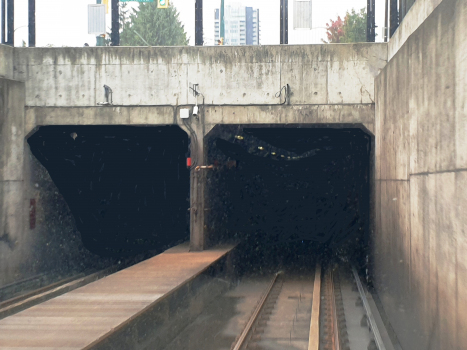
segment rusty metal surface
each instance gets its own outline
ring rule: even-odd
[[[321,287],[321,267],[320,263],[317,263],[314,279],[313,295],[312,304],[312,312],[310,324],[309,341],[308,346],[308,350],[319,350],[319,333],[320,307],[321,297],[320,299]]]
[[[81,349],[110,333],[114,329],[124,322],[140,313],[168,293],[199,274],[233,248],[229,246],[215,248],[201,252],[188,252],[188,244],[183,244],[168,250],[161,254],[119,272],[4,319],[0,321],[0,349],[12,349],[16,348],[27,349]]]

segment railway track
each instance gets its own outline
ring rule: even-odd
[[[259,349],[263,350],[274,349],[335,350],[393,350],[392,345],[387,346],[383,342],[378,326],[367,298],[367,294],[354,268],[340,266],[326,267],[322,272],[320,265],[317,265],[313,274],[299,277],[282,272],[274,275],[258,303],[242,332],[231,346],[231,350]]]

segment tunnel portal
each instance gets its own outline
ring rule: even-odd
[[[85,247],[92,252],[102,256],[119,256],[132,255],[151,250],[158,252],[179,242],[187,240],[189,236],[189,171],[186,166],[186,154],[188,150],[188,136],[177,126],[147,127],[115,126],[46,126],[41,128],[28,139],[32,153],[48,171],[52,179],[65,199],[73,215]]]
[[[250,127],[238,125],[234,126],[217,126],[212,132],[209,141],[209,161],[215,165],[225,165],[210,173],[208,181],[210,202],[210,216],[208,221],[213,229],[212,235],[220,234],[225,240],[234,237],[246,241],[251,249],[261,249],[284,254],[288,250],[293,256],[304,250],[318,252],[336,252],[359,260],[365,257],[369,236],[369,181],[371,137],[359,128],[344,128],[340,129],[317,127]]]

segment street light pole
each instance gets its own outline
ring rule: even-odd
[[[112,20],[111,45],[114,46],[118,46],[120,45],[119,20],[119,0],[112,0],[112,5],[111,12]]]
[[[28,41],[29,47],[35,47],[36,45],[36,34],[35,13],[35,0],[29,0],[28,17],[29,26],[28,24],[29,30],[29,39]]]
[[[284,44],[287,45],[288,43],[288,0],[281,0],[280,3],[280,44]]]
[[[375,42],[375,0],[367,0],[367,33],[366,31],[367,37],[367,42]]]
[[[14,0],[7,0],[7,39],[6,44],[9,45],[14,46]]]
[[[195,7],[195,45],[198,46],[202,46],[203,44],[203,0],[196,0]]]

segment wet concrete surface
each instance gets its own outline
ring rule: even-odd
[[[266,289],[271,279],[271,275],[263,275],[261,276],[252,276],[246,277],[239,281],[235,287],[212,302],[212,304],[204,310],[202,314],[165,348],[165,350],[197,350],[201,349],[212,350],[229,350],[232,344],[244,329],[260,298]]]
[[[261,297],[266,290],[272,278],[273,273],[261,275],[251,275],[243,278],[229,291],[218,298],[191,324],[175,339],[167,346],[164,350],[229,350],[243,330],[254,311]],[[279,295],[258,342],[262,349],[307,349],[313,290],[313,275],[309,273],[286,275]]]

